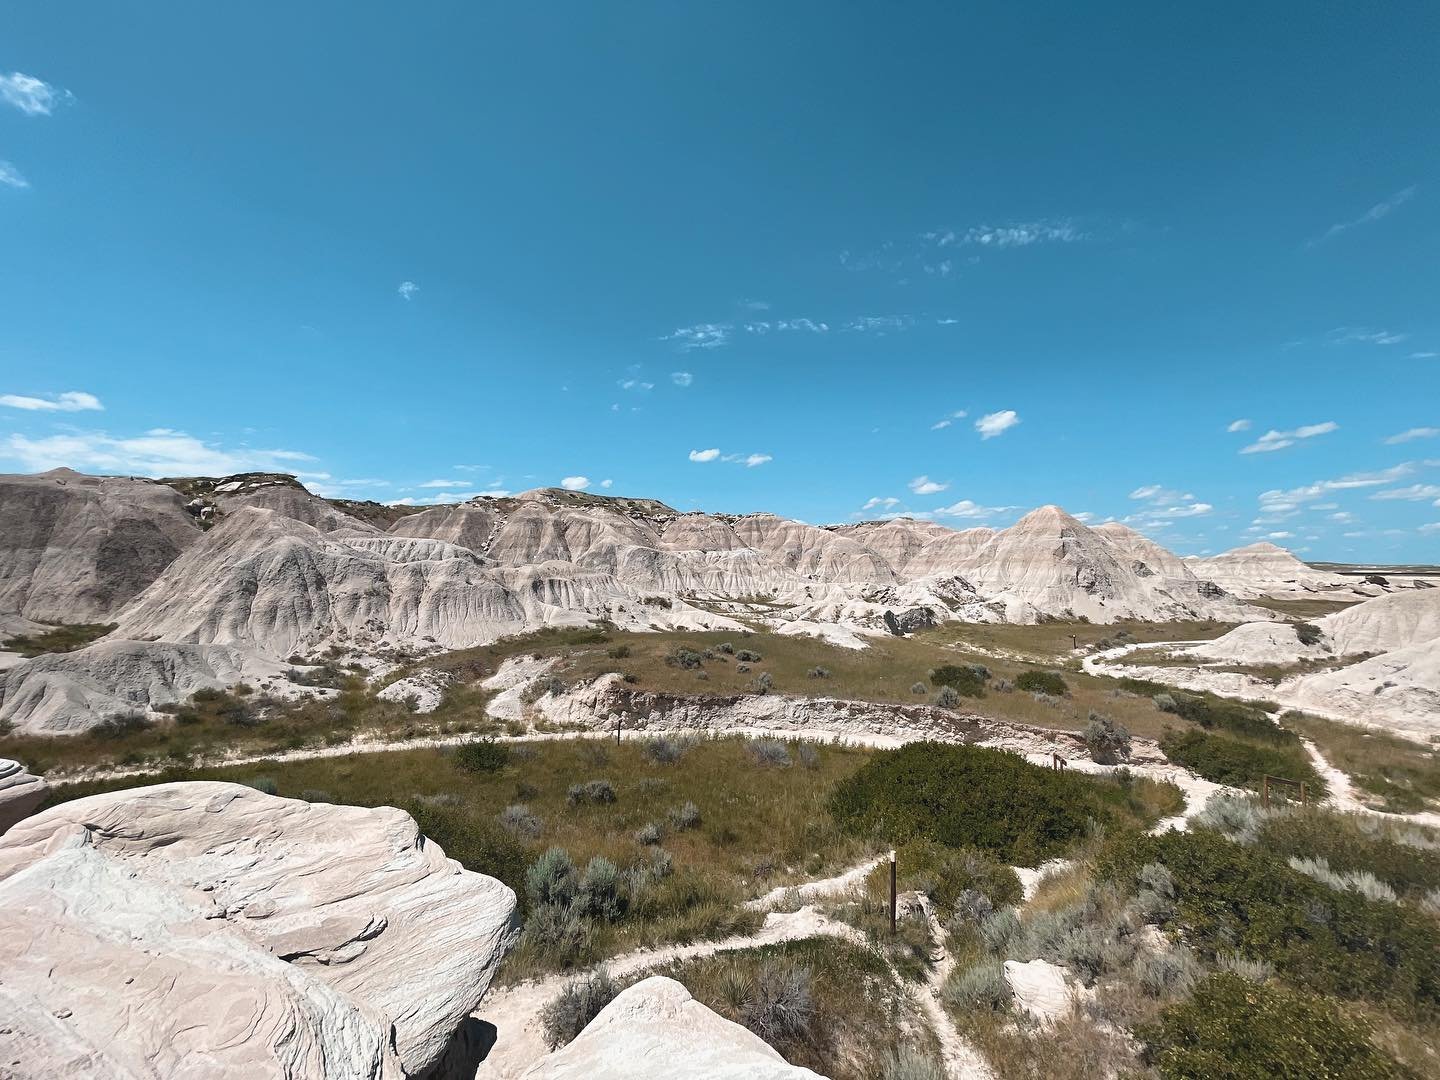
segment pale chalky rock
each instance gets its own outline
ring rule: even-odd
[[[1004,974],[1015,996],[1016,1007],[1043,1023],[1052,1023],[1068,1014],[1071,1006],[1072,994],[1065,977],[1065,969],[1039,958],[1028,962],[1005,961]]]
[[[50,791],[43,779],[30,773],[21,763],[8,759],[0,758],[0,834],[4,832],[38,808]]]
[[[775,1049],[744,1027],[723,1018],[695,1000],[680,982],[656,975],[629,987],[608,1004],[570,1044],[541,1060],[523,1074],[523,1080],[800,1080],[820,1077],[815,1071],[788,1064]]]
[[[240,785],[189,781],[105,794],[66,803],[26,819],[0,838],[0,903],[7,929],[0,937],[0,995],[7,1033],[0,1034],[0,1059],[16,1078],[63,1076],[202,1078],[393,1078],[422,1075],[441,1059],[451,1039],[478,1004],[516,932],[514,893],[495,879],[466,871],[420,834],[412,818],[397,809],[320,805],[269,796]]]

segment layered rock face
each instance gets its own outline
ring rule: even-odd
[[[49,793],[49,788],[42,778],[31,774],[21,763],[0,757],[0,835],[37,809]]]
[[[1248,599],[1264,596],[1287,590],[1310,591],[1348,585],[1348,581],[1340,576],[1317,571],[1302,562],[1287,550],[1269,542],[1261,542],[1242,547],[1208,558],[1187,560],[1196,576],[1208,579],[1237,597]]]
[[[748,1029],[723,1018],[695,1000],[680,982],[655,975],[627,988],[605,1007],[570,1044],[538,1062],[523,1074],[523,1080],[808,1080],[824,1080],[812,1070],[788,1064],[780,1054]]]
[[[164,785],[80,799],[27,818],[0,838],[0,909],[6,912],[7,932],[0,936],[5,1061],[14,1077],[318,1077],[393,1078],[422,1075],[442,1060],[447,1045],[480,1000],[516,931],[514,892],[493,879],[466,871],[418,833],[414,821],[399,810],[328,806],[275,798],[238,785],[196,782]]]
[[[202,535],[174,489],[147,480],[86,476],[64,468],[38,475],[0,475],[0,611],[16,613],[40,622],[106,622]]]

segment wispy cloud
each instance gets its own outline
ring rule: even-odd
[[[687,327],[678,328],[671,333],[663,336],[659,340],[675,341],[682,351],[692,351],[698,349],[711,349],[720,347],[727,344],[734,326],[728,323],[703,323]]]
[[[670,374],[670,378],[673,383],[680,387],[688,387],[692,385],[694,378],[692,373],[685,371],[675,371]]]
[[[439,479],[433,479],[421,483],[415,486],[424,489],[440,489],[453,490],[465,487],[474,481]]]
[[[1087,239],[1087,235],[1076,227],[1070,219],[1056,219],[998,225],[979,225],[962,230],[944,229],[925,233],[923,238],[938,247],[963,246],[974,246],[999,249],[1021,247],[1052,243],[1071,243]]]
[[[689,451],[688,457],[690,461],[703,463],[717,460],[720,455],[719,447],[700,450],[693,450]]]
[[[1391,436],[1385,439],[1384,443],[1388,445],[1395,445],[1417,440],[1432,438],[1440,436],[1440,428],[1434,427],[1417,427]]]
[[[1320,423],[1302,426],[1292,430],[1269,430],[1257,440],[1240,450],[1241,454],[1265,453],[1278,451],[1294,445],[1298,441],[1332,433],[1340,426],[1332,420]]]
[[[773,456],[769,454],[756,452],[748,453],[730,453],[722,454],[719,448],[712,447],[704,450],[691,450],[687,456],[691,462],[706,463],[718,460],[729,463],[736,463],[751,468],[765,464],[773,460]]]
[[[909,489],[915,494],[921,496],[933,494],[947,490],[950,486],[948,482],[940,482],[932,480],[927,475],[921,475],[911,480],[908,485]]]
[[[33,472],[65,466],[98,473],[152,476],[216,476],[248,471],[292,471],[297,463],[315,461],[311,455],[296,451],[276,449],[221,448],[174,429],[156,428],[136,437],[118,438],[103,432],[61,434],[38,439],[12,434],[0,447],[0,456],[20,461]]]
[[[932,511],[935,517],[946,517],[972,519],[979,519],[988,518],[1001,513],[1010,512],[1018,508],[1011,506],[986,506],[964,499]]]
[[[726,460],[735,460],[741,462],[747,467],[756,467],[767,463],[773,460],[772,455],[761,453],[751,453],[746,455],[736,455],[733,457],[727,457]]]
[[[744,309],[750,311],[766,311],[771,308],[771,304],[766,301],[758,299],[746,299],[739,302],[739,306]]]
[[[1360,327],[1338,327],[1329,332],[1329,340],[1333,344],[1342,346],[1360,344],[1387,346],[1403,343],[1411,337],[1408,333],[1379,329]]]
[[[1383,490],[1373,494],[1369,497],[1374,500],[1400,500],[1409,501],[1440,500],[1440,485],[1415,483],[1401,488]]]
[[[877,509],[888,510],[900,504],[901,500],[895,497],[872,497],[864,503],[861,508],[862,512],[866,512]]]
[[[621,380],[617,380],[617,384],[622,390],[640,392],[648,392],[654,388],[654,383],[632,377]]]
[[[454,504],[478,498],[507,498],[512,492],[500,489],[491,489],[483,491],[448,491],[426,496],[409,496],[387,501],[386,505],[397,506],[428,506]],[[316,492],[324,494],[317,487]]]
[[[1407,462],[1381,470],[1348,474],[1337,479],[1325,480],[1295,488],[1282,490],[1278,489],[1261,492],[1259,500],[1262,513],[1272,517],[1297,511],[1305,505],[1337,492],[1384,486],[1411,474],[1415,468],[1414,463]]]
[[[567,490],[576,491],[582,491],[588,488],[591,482],[588,478],[582,475],[562,477],[561,486]]]
[[[1152,484],[1139,487],[1129,493],[1128,498],[1150,504],[1135,513],[1124,518],[1122,523],[1150,528],[1159,528],[1171,524],[1176,519],[1199,517],[1213,513],[1214,505],[1196,499],[1192,493],[1172,489],[1160,484]]]
[[[1227,427],[1227,432],[1232,433],[1241,432],[1249,430],[1252,425],[1252,420],[1243,418],[1232,421]]]
[[[1003,410],[998,412],[987,414],[978,419],[974,425],[976,431],[980,433],[982,440],[987,440],[1002,434],[1020,423],[1020,419],[1014,410]]]
[[[104,407],[98,398],[90,393],[73,391],[39,397],[9,394],[0,395],[0,406],[32,411],[58,411],[62,412],[101,411]]]
[[[57,88],[35,77],[19,72],[13,72],[7,75],[0,74],[0,100],[27,115],[50,115],[55,107],[74,99],[69,91]]]
[[[957,410],[931,425],[931,430],[940,430],[951,426],[955,420],[966,418],[968,414],[966,410]]]
[[[1431,359],[1440,357],[1440,352],[1430,351],[1419,351],[1409,354],[1409,359]]]
[[[1417,192],[1418,186],[1412,185],[1397,192],[1386,199],[1372,206],[1357,218],[1331,225],[1324,233],[1308,241],[1306,246],[1312,248],[1356,227],[1380,221],[1400,206],[1409,201]]]
[[[420,287],[413,281],[406,280],[401,282],[397,288],[397,292],[403,300],[410,301],[420,291]]]
[[[601,481],[599,486],[603,489],[610,489],[614,483],[613,479],[608,478],[601,480]]]
[[[11,162],[0,159],[0,185],[6,186],[18,189],[24,189],[30,186],[29,182]]]

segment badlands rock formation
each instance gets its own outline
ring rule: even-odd
[[[0,936],[0,1044],[9,1077],[294,1077],[396,1078],[422,1075],[441,1060],[453,1036],[478,1004],[514,934],[515,894],[496,880],[464,870],[420,834],[402,811],[321,805],[275,798],[238,785],[184,782],[79,799],[28,818],[0,838],[0,909],[6,913],[6,933]]]
[[[0,612],[17,613],[33,620],[78,623],[107,621],[200,536],[200,528],[184,508],[180,495],[169,487],[148,480],[86,476],[65,468],[38,475],[0,475]]]
[[[810,1069],[790,1065],[770,1045],[744,1027],[727,1020],[696,1001],[680,982],[654,975],[626,989],[607,1005],[570,1044],[540,1061],[523,1074],[523,1080],[800,1080],[824,1080]]]
[[[1259,542],[1211,557],[1185,560],[1195,575],[1209,580],[1233,595],[1245,599],[1284,594],[1298,594],[1336,588],[1343,588],[1353,583],[1339,575],[1323,573],[1308,566],[1287,550],[1269,542]]]
[[[1195,575],[1189,565],[1121,525],[1091,529],[1056,507],[1042,507],[1007,529],[951,530],[933,523],[901,520],[824,529],[762,513],[739,516],[677,512],[659,502],[544,489],[505,499],[482,498],[401,516],[385,530],[351,515],[280,474],[151,481],[84,477],[64,471],[0,481],[0,523],[18,527],[0,535],[0,619],[53,618],[71,622],[103,615],[120,624],[107,641],[62,659],[4,657],[0,712],[29,730],[78,731],[119,710],[159,704],[250,670],[335,646],[359,653],[469,647],[538,627],[610,621],[625,629],[740,628],[733,615],[862,648],[865,634],[909,633],[946,620],[1032,622],[1048,617],[1234,620],[1266,618]],[[194,646],[225,646],[233,652],[197,652]]]
[[[49,788],[42,778],[32,775],[21,763],[0,757],[0,835],[38,808],[48,794]]]
[[[279,675],[281,667],[252,654],[224,646],[108,639],[76,652],[41,655],[0,674],[0,726],[9,725],[26,734],[76,734],[102,721],[153,705],[185,699],[201,688],[218,688]]]

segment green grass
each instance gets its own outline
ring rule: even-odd
[[[30,658],[47,653],[65,653],[85,647],[114,630],[117,624],[52,624],[52,628],[41,633],[17,636],[4,641],[3,649]]]
[[[1326,792],[1326,786],[1302,748],[1297,745],[1279,746],[1193,729],[1173,732],[1161,740],[1161,749],[1170,760],[1213,782],[1259,790],[1265,775],[1306,783],[1309,798],[1319,798]]]
[[[1360,601],[1313,598],[1274,599],[1269,598],[1259,598],[1245,601],[1249,604],[1302,620],[1311,620],[1341,611],[1353,606]]]
[[[1383,731],[1361,728],[1296,712],[1288,712],[1281,719],[1286,726],[1313,740],[1329,762],[1349,775],[1358,787],[1373,797],[1377,805],[1389,812],[1409,813],[1440,807],[1440,754],[1434,746],[1427,746]]]

